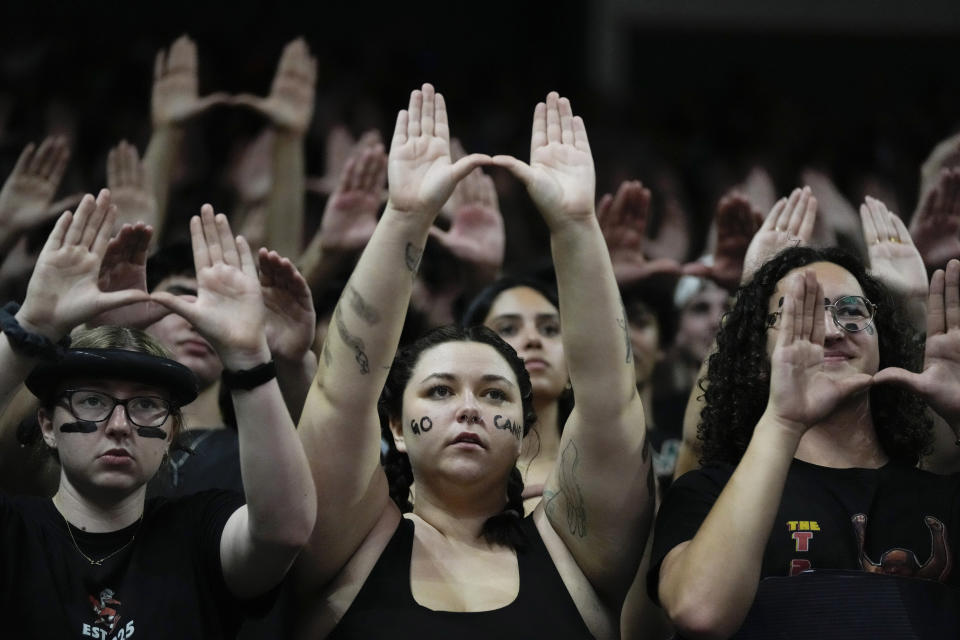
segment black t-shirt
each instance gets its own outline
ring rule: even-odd
[[[112,533],[92,534],[71,527],[77,545],[90,557],[97,560],[120,548],[134,536],[133,542],[95,567],[80,555],[69,535],[66,522],[48,498],[0,496],[0,547],[3,553],[0,570],[0,605],[4,638],[93,638],[99,640],[217,638],[234,637],[244,605],[228,592],[220,562],[220,538],[228,517],[243,504],[242,497],[230,492],[212,491],[177,500],[148,499],[142,522]]]
[[[955,568],[955,550],[960,548],[960,474],[941,476],[892,462],[879,469],[832,469],[794,460],[788,473],[778,512],[763,557],[761,577],[788,576],[810,569],[860,570],[935,580],[955,587],[960,586],[960,569]],[[673,547],[694,537],[734,470],[731,465],[711,466],[684,474],[671,488],[657,516],[648,586],[649,593],[656,602],[660,564]],[[738,531],[729,531],[729,544],[738,544]]]
[[[171,498],[185,496],[211,489],[221,489],[244,494],[240,468],[239,439],[237,431],[229,428],[213,428],[209,429],[192,429],[182,432],[178,438],[179,443],[190,448],[193,453],[178,449],[171,451],[168,463],[163,465],[147,485],[147,497],[161,496]]]

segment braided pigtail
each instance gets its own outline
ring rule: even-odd
[[[382,460],[382,465],[387,477],[390,497],[397,505],[403,513],[411,512],[413,508],[410,498],[410,489],[414,480],[412,469],[407,455],[397,450],[392,441],[389,440],[387,450]]]
[[[527,548],[528,540],[521,526],[524,510],[522,493],[524,486],[522,475],[517,467],[513,467],[510,475],[507,488],[507,503],[503,511],[487,519],[484,524],[481,533],[488,542],[513,548],[519,552]]]

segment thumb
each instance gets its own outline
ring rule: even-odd
[[[195,303],[185,300],[183,296],[174,295],[168,292],[154,292],[148,295],[150,299],[168,309],[172,312],[181,316],[188,320],[192,324],[194,324],[195,314]]]
[[[509,171],[522,182],[528,186],[533,180],[533,171],[529,165],[509,155],[497,155],[492,157],[491,164],[507,169]]]
[[[476,153],[461,158],[451,165],[451,172],[455,181],[458,182],[468,175],[471,171],[480,166],[492,162],[489,155]]]
[[[262,114],[266,112],[264,102],[265,104],[265,99],[259,96],[247,93],[241,93],[226,99],[226,102],[236,106],[241,106],[250,108]]]
[[[836,382],[838,388],[843,396],[846,397],[857,393],[865,389],[875,382],[875,377],[865,373],[861,374],[857,374]]]
[[[127,289],[126,290],[107,292],[102,292],[98,294],[96,304],[98,313],[119,307],[140,302],[146,302],[150,300],[150,294],[143,290]]]
[[[225,92],[217,92],[198,99],[195,104],[196,108],[196,113],[200,113],[214,106],[224,104],[231,104],[232,102],[231,96]]]
[[[874,383],[879,384],[893,384],[898,385],[919,393],[922,385],[922,375],[899,367],[888,367],[877,372],[873,377]]]
[[[432,238],[442,245],[447,246],[448,242],[449,232],[444,231],[436,226],[431,226],[428,232],[428,237]]]

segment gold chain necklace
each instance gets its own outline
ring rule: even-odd
[[[137,532],[139,532],[140,524],[142,524],[143,513],[141,513],[138,523],[137,529],[128,541],[120,547],[99,559],[92,558],[82,551],[76,541],[72,532],[72,527],[62,514],[61,514],[67,527],[68,533],[75,548],[78,552],[90,565],[101,566],[103,562],[117,554],[133,543]]]

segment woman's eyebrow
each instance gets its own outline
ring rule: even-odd
[[[509,379],[503,376],[498,375],[494,374],[486,374],[481,377],[484,382],[498,382],[503,384],[511,388],[515,386]]]
[[[421,380],[421,384],[431,379],[435,378],[440,379],[446,381],[454,381],[457,379],[453,374],[441,372],[433,373]]]

